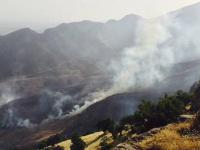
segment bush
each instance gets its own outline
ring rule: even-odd
[[[177,91],[175,96],[177,100],[179,100],[183,102],[185,106],[186,105],[188,104],[192,101],[192,97],[193,97],[191,93],[185,92],[181,90],[180,90],[178,91]]]
[[[113,131],[115,125],[114,121],[108,118],[108,119],[103,120],[99,122],[98,122],[96,126],[97,126],[98,130],[101,130],[105,132],[106,131],[110,132]]]
[[[185,107],[184,102],[187,103],[188,100],[187,100],[190,96],[187,94],[183,92],[180,91],[175,94],[176,95],[170,96],[165,95],[164,97],[160,98],[160,100],[156,103],[155,104],[149,101],[147,101],[143,100],[141,104],[139,105],[137,110],[133,115],[122,118],[122,120],[120,122],[121,125],[130,125],[135,128],[133,128],[137,133],[144,132],[152,128],[162,126],[172,122],[177,121],[179,117],[184,111]]]
[[[70,148],[72,149],[70,150],[84,150],[86,146],[86,143],[76,134],[74,134],[71,138],[72,144]]]
[[[112,148],[112,144],[108,143],[108,139],[105,135],[105,137],[103,137],[100,143],[101,149],[102,150],[110,150]]]
[[[191,126],[191,130],[193,130],[200,131],[200,112],[197,112],[195,119],[193,120]]]
[[[107,131],[111,133],[114,139],[118,137],[117,136],[118,133],[116,129],[117,129],[117,127],[114,122],[114,121],[108,118],[108,119],[103,120],[99,122],[98,122],[96,126],[97,126],[98,130],[101,130],[105,132]]]
[[[65,139],[60,135],[58,134],[53,136],[52,136],[48,138],[46,142],[48,146],[53,146],[58,143],[62,141],[63,140]]]
[[[199,102],[200,96],[200,81],[199,81],[195,83],[194,84],[191,88],[190,91],[193,97],[192,100],[192,108],[194,112],[195,112],[199,111],[200,107],[200,100]]]
[[[36,147],[38,148],[36,149],[44,149],[45,147],[52,146],[51,149],[52,147],[55,148],[53,146],[58,143],[66,139],[62,136],[63,135],[57,134],[55,135],[54,135],[45,140],[41,141],[42,142],[38,143]]]
[[[168,96],[163,98],[158,102],[157,106],[157,110],[158,124],[160,125],[164,125],[172,122],[177,121],[177,120],[179,117],[184,111],[185,107],[184,108],[184,103],[180,100],[175,97],[177,96]]]

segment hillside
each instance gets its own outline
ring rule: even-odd
[[[127,140],[123,142],[117,141],[116,142],[114,148],[111,149],[116,150],[197,150],[200,146],[200,135],[182,135],[181,131],[185,130],[189,128],[191,124],[191,120],[187,120],[186,122],[177,123],[169,124],[165,126],[159,128],[151,129],[151,130],[141,134],[135,134],[126,136]],[[84,150],[99,150],[101,149],[100,142],[107,136],[112,142],[112,139],[110,135],[103,134],[103,132],[97,132],[81,137],[87,144],[86,149]],[[68,140],[57,144],[56,145],[64,148],[64,150],[69,150],[70,148],[71,142],[72,141]]]
[[[90,150],[99,149],[100,147],[99,145],[101,140],[103,137],[104,136],[105,136],[103,132],[97,132],[95,133],[81,137],[87,144],[87,146],[86,150]],[[71,141],[69,140],[65,141],[64,141],[60,143],[56,144],[57,145],[63,147],[64,147],[65,150],[69,150],[71,145]],[[107,136],[109,136],[108,134]]]
[[[60,134],[69,139],[75,132],[81,135],[96,132],[96,124],[100,121],[109,118],[118,123],[124,117],[134,114],[142,100],[148,100],[154,107],[154,103],[158,102],[160,97],[164,99],[170,95],[181,89],[188,93],[192,84],[200,79],[200,66],[199,39],[198,35],[200,35],[199,24],[200,4],[196,4],[156,18],[148,20],[134,14],[128,15],[118,20],[111,20],[105,23],[87,21],[68,23],[63,23],[56,27],[47,30],[42,33],[38,33],[28,28],[25,28],[0,37],[0,69],[1,67],[0,79],[0,147],[4,149],[23,148],[27,146],[35,146],[40,142],[54,135]],[[160,115],[152,118],[151,128],[154,124],[163,126],[170,123],[167,118],[162,119],[162,123],[154,119]],[[141,121],[146,125],[145,118]],[[174,122],[176,122],[177,115],[174,120],[172,116]],[[158,108],[164,111],[166,109]]]
[[[73,150],[73,146],[82,146],[74,149],[81,149],[79,150],[88,149],[92,149],[107,150],[111,149],[116,150],[120,149],[135,150],[195,150],[200,148],[200,114],[199,110],[200,106],[199,100],[200,96],[200,81],[194,84],[191,88],[190,92],[185,92],[180,90],[170,95],[165,94],[164,96],[159,98],[154,102],[146,100],[141,101],[137,106],[136,111],[129,115],[123,117],[119,120],[113,120],[112,115],[110,118],[104,119],[103,118],[98,122],[94,122],[93,126],[97,128],[92,131],[88,131],[89,135],[84,136],[80,138],[80,132],[72,131],[71,138],[71,142],[61,135],[66,135],[68,128],[64,131],[57,135],[52,136],[39,142],[36,147],[42,150],[52,150],[56,149],[56,146],[60,148],[69,149]],[[78,123],[78,125],[85,128],[90,125],[85,121],[83,121]],[[79,115],[83,115],[81,118],[84,120],[88,120],[83,116],[84,112]]]

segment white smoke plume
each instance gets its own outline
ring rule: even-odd
[[[113,73],[112,83],[109,88],[104,88],[91,92],[89,88],[82,92],[84,93],[88,92],[88,95],[81,98],[79,102],[74,102],[73,96],[56,92],[51,91],[47,91],[47,95],[50,95],[51,97],[55,97],[52,108],[53,112],[49,114],[48,119],[55,119],[75,115],[81,112],[93,104],[106,98],[107,97],[117,93],[130,92],[147,88],[151,87],[155,84],[160,82],[170,75],[169,68],[175,64],[181,62],[191,60],[200,57],[200,49],[199,45],[200,41],[200,38],[197,38],[196,33],[200,33],[200,29],[197,25],[192,28],[189,26],[181,22],[181,23],[171,16],[165,16],[165,17],[149,20],[141,20],[137,25],[132,27],[137,29],[136,36],[135,34],[136,39],[133,39],[134,46],[122,49],[119,57],[120,59],[115,60],[111,60],[110,65],[104,70],[108,70]],[[16,95],[8,88],[1,96],[2,101],[0,103],[2,105],[16,99]],[[68,114],[64,113],[62,107],[68,103],[73,104],[74,108]],[[21,127],[22,125],[27,126],[31,122],[25,118],[22,122],[20,118],[18,123]],[[44,108],[46,106],[45,101],[42,100],[41,108]],[[12,110],[9,115],[12,116]]]
[[[14,108],[11,107],[9,108],[8,109],[4,115],[4,116],[1,121],[1,126],[4,127],[8,128],[18,126],[16,127],[21,127],[32,128],[36,126],[36,124],[31,123],[31,122],[28,118],[24,119],[17,116],[16,117],[16,113],[14,109]]]
[[[54,96],[56,97],[53,107],[53,109],[52,107],[54,113],[56,113],[56,115],[54,114],[55,115],[50,114],[48,117],[48,119],[58,119],[63,117],[63,115],[65,115],[63,111],[63,106],[70,103],[73,103],[73,98],[69,95],[63,95],[62,93],[58,92],[56,92]]]
[[[144,20],[139,23],[137,27],[137,38],[134,46],[129,48],[125,48],[122,52],[121,56],[121,60],[114,61],[113,60],[109,66],[109,70],[112,70],[114,75],[113,79],[113,83],[110,88],[97,91],[90,94],[89,95],[83,106],[75,105],[74,109],[69,115],[74,115],[81,112],[93,104],[97,102],[102,100],[107,97],[117,93],[121,93],[146,88],[151,86],[157,82],[159,82],[165,78],[168,73],[166,69],[175,63],[174,56],[174,52],[170,45],[166,46],[163,46],[164,43],[168,41],[171,37],[171,35],[166,26],[170,26],[170,20],[167,16],[162,20],[155,19],[144,21]]]
[[[115,92],[126,92],[130,90],[135,90],[144,88],[152,86],[153,84],[162,80],[166,77],[167,73],[164,71],[174,63],[174,52],[170,45],[162,45],[166,42],[171,38],[171,34],[166,27],[170,21],[166,16],[164,20],[154,19],[145,21],[141,21],[138,25],[136,43],[134,47],[128,48],[122,51],[122,58],[120,62],[113,62],[111,67],[114,69],[115,75],[113,82],[114,84],[112,88]]]
[[[20,94],[18,93],[16,93],[15,89],[15,85],[14,85],[11,83],[1,83],[0,86],[0,106],[1,106],[10,102],[19,98],[20,98]]]

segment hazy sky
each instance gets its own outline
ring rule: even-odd
[[[9,32],[18,28],[26,27],[30,27],[36,30],[41,30],[41,29],[56,25],[63,22],[68,22],[84,20],[105,21],[109,19],[118,19],[126,15],[131,13],[140,15],[147,18],[150,18],[158,16],[170,11],[198,2],[199,0],[0,0],[0,33],[4,33]]]

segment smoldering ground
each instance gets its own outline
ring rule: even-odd
[[[159,18],[148,20],[141,20],[132,28],[136,28],[135,38],[132,46],[122,49],[119,53],[119,58],[114,60],[111,59],[109,64],[104,70],[109,70],[108,74],[112,77],[108,79],[110,85],[103,86],[96,88],[85,86],[85,89],[78,94],[74,95],[68,94],[61,92],[48,90],[44,92],[47,98],[42,97],[39,101],[39,108],[44,111],[47,110],[48,114],[42,119],[44,120],[62,118],[80,113],[88,107],[95,103],[104,99],[107,97],[117,93],[140,91],[146,88],[154,87],[154,85],[161,82],[166,78],[174,74],[171,69],[176,64],[193,60],[200,58],[200,49],[198,33],[200,33],[198,26],[200,22],[198,22],[191,28],[188,22],[178,20],[174,14],[170,14]],[[30,118],[23,118],[25,123],[21,123],[21,117],[15,114],[16,110],[13,108],[8,110],[5,116],[9,117],[20,118],[15,124],[27,126],[31,123]],[[3,105],[17,98],[15,94],[5,94],[6,96],[2,96],[2,102],[4,101]],[[194,82],[196,78],[191,78],[188,82],[188,87]],[[63,107],[70,105],[70,109],[66,112]],[[48,110],[48,105],[52,108]],[[54,99],[48,99],[48,96]],[[10,97],[12,98],[5,98]]]

